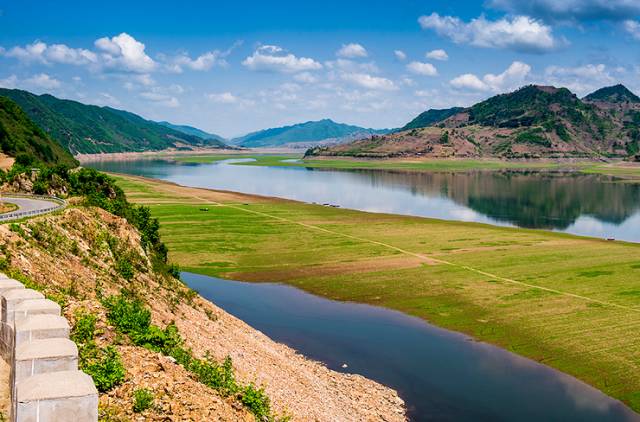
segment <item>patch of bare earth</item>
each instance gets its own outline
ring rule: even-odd
[[[196,356],[203,357],[208,353],[220,362],[228,355],[232,358],[238,380],[245,384],[252,382],[265,388],[275,414],[290,415],[297,421],[406,421],[404,403],[393,390],[360,376],[338,373],[308,359],[286,346],[278,343],[199,296],[193,296],[183,284],[172,278],[154,272],[150,261],[140,244],[140,235],[124,220],[98,209],[81,207],[68,209],[59,215],[44,216],[21,223],[22,234],[0,224],[0,257],[39,284],[46,294],[61,296],[65,301],[64,314],[73,323],[77,309],[81,309],[98,317],[98,345],[115,344],[123,359],[127,374],[123,384],[100,396],[101,415],[106,420],[219,421],[248,421],[254,418],[236,399],[223,396],[199,382],[181,366],[162,355],[120,340],[106,320],[105,310],[98,298],[98,291],[105,295],[117,294],[124,287],[145,301],[151,310],[154,323],[163,327],[174,320],[186,344]],[[124,280],[115,270],[115,259],[109,245],[109,235],[117,239],[118,247],[135,261],[136,275],[131,281]],[[133,390],[148,387],[154,394],[154,406],[140,415],[133,412]]]

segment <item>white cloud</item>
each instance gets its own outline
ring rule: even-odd
[[[468,44],[479,47],[509,49],[522,52],[532,52],[539,53],[553,50],[564,44],[554,38],[551,27],[541,22],[526,16],[518,16],[491,21],[482,16],[465,23],[460,18],[451,16],[441,16],[435,12],[428,16],[420,16],[419,22],[422,28],[434,30],[438,35],[448,38],[457,44]]]
[[[57,88],[62,84],[58,80],[52,77],[45,73],[41,73],[30,77],[32,78],[25,79],[25,83],[31,86],[46,89],[53,89]]]
[[[157,65],[155,61],[145,53],[145,45],[126,33],[122,33],[111,38],[105,37],[99,39],[95,41],[95,46],[102,51],[101,57],[104,65],[109,68],[121,71],[125,71],[143,73],[153,71]]]
[[[610,85],[616,82],[616,78],[611,75],[609,70],[605,64],[588,64],[582,66],[572,67],[550,66],[545,69],[545,82],[553,85],[565,87],[579,94],[586,94],[596,89],[606,85]]]
[[[3,53],[5,56],[15,58],[23,62],[36,62],[44,64],[59,63],[65,64],[80,65],[95,63],[97,60],[97,56],[95,53],[85,49],[79,49],[71,48],[63,44],[55,44],[50,46],[43,42],[39,41],[36,41],[23,47],[16,46]]]
[[[197,71],[205,71],[209,70],[214,66],[226,66],[227,62],[224,58],[224,53],[217,50],[207,52],[193,59],[186,54],[182,54],[174,58],[172,63],[169,65],[169,69],[177,73],[181,73],[184,67]]]
[[[121,101],[112,95],[108,93],[104,92],[100,93],[98,98],[93,101],[97,105],[105,106],[118,107],[122,105]]]
[[[180,106],[180,103],[178,99],[170,95],[157,92],[149,91],[151,92],[144,92],[140,94],[141,97],[150,101],[156,104],[172,108],[176,108]]]
[[[323,65],[311,58],[297,57],[290,53],[286,53],[281,47],[269,45],[259,47],[251,56],[249,56],[241,63],[250,70],[259,71],[271,71],[287,73],[293,73],[312,70],[317,70],[322,68]]]
[[[432,64],[428,63],[414,61],[407,65],[407,69],[413,73],[425,76],[437,76],[438,73],[436,68]]]
[[[303,72],[295,75],[294,74],[294,79],[299,82],[311,84],[318,82],[318,78],[314,75],[309,72]]]
[[[239,102],[239,98],[231,93],[229,92],[226,92],[222,93],[212,93],[207,95],[208,98],[212,101],[216,103],[225,104],[234,104]]]
[[[360,44],[354,43],[349,43],[351,44],[342,45],[341,49],[336,53],[339,57],[350,58],[363,58],[368,56],[367,50]]]
[[[345,73],[340,76],[344,80],[366,89],[389,91],[394,90],[397,88],[393,81],[386,78],[374,76],[364,73]]]
[[[449,57],[446,51],[442,49],[436,49],[426,53],[426,58],[431,59],[437,60],[444,61],[448,60]]]
[[[407,58],[407,56],[405,52],[401,50],[395,50],[394,52],[395,58],[401,61],[405,61]]]
[[[17,87],[18,85],[18,79],[16,75],[14,74],[4,79],[0,79],[0,88],[13,89]]]
[[[636,0],[528,0],[490,0],[487,4],[491,7],[511,13],[538,17],[550,21],[573,21],[577,22],[585,20],[624,20],[630,16],[634,16],[640,14],[640,3]]]
[[[623,26],[624,30],[630,34],[634,39],[639,40],[640,40],[640,22],[633,20],[627,20],[623,22]]]
[[[455,88],[465,90],[503,92],[517,87],[523,84],[531,72],[531,67],[526,63],[515,61],[503,72],[497,75],[493,74],[485,74],[481,80],[477,75],[469,73],[458,76],[450,81],[450,85]]]

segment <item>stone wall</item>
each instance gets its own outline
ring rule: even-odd
[[[23,284],[0,273],[0,354],[10,367],[11,421],[24,422],[55,422],[62,421],[85,422],[94,422],[98,420],[98,393],[91,377],[78,369],[78,350],[74,342],[69,339],[70,329],[69,323],[61,314],[60,305],[46,298],[39,292],[25,288]]]

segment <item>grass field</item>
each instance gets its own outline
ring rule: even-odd
[[[338,169],[376,169],[418,171],[458,171],[481,170],[520,169],[562,169],[571,168],[586,173],[596,173],[628,178],[640,178],[640,165],[634,165],[627,163],[619,163],[607,164],[591,162],[561,163],[540,161],[517,162],[513,161],[457,159],[413,159],[361,160],[345,158],[325,159],[318,159],[308,158],[303,160],[301,155],[284,155],[280,154],[272,155],[249,154],[225,155],[219,154],[217,155],[210,155],[178,156],[173,158],[177,161],[191,163],[209,163],[236,158],[246,159],[250,158],[254,160],[240,163],[237,165],[288,167],[329,168]],[[290,161],[298,158],[299,161]]]
[[[555,233],[401,216],[374,214],[246,195],[180,187],[167,183],[130,177],[117,177],[132,201],[149,205],[153,215],[160,219],[163,239],[169,247],[171,260],[187,271],[239,280],[283,282],[328,298],[380,305],[423,318],[437,325],[466,333],[569,373],[640,410],[640,245],[618,242],[610,242]]]

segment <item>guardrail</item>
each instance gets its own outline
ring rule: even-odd
[[[11,198],[15,198],[38,199],[57,203],[58,205],[51,207],[28,211],[14,211],[2,214],[0,214],[0,222],[9,221],[27,217],[40,215],[49,213],[64,209],[68,205],[65,200],[55,196],[22,194],[18,193],[0,193],[0,197]]]

